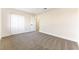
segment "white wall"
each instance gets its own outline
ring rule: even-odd
[[[28,13],[16,10],[9,8],[11,9],[7,8],[8,9],[4,8],[2,10],[2,37],[3,37],[7,36],[12,35],[10,25],[10,14],[16,14],[24,16],[26,20],[25,21],[26,25],[25,23],[25,27],[26,31],[24,32],[26,32],[30,31],[30,29],[32,17],[35,17],[33,15]]]
[[[1,7],[0,9],[0,40],[1,38]]]
[[[63,38],[74,41],[78,42],[79,38],[79,18],[78,9],[74,9],[70,8],[71,9],[67,8],[61,8],[59,9],[54,9],[46,13],[45,13],[38,15],[38,16],[40,20],[40,22],[39,27],[40,27],[39,31],[42,32],[53,35]]]

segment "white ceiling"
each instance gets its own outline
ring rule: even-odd
[[[39,14],[45,12],[46,12],[52,9],[53,8],[46,8],[48,9],[40,8],[15,8],[15,9],[26,12],[33,14],[36,14],[34,15]]]

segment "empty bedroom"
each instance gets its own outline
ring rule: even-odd
[[[0,8],[0,23],[1,21],[0,26],[0,50],[78,50],[79,48],[79,9],[77,8]]]

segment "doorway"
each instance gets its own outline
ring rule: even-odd
[[[33,16],[32,15],[31,19],[29,19],[22,15],[12,14],[11,13],[10,18],[11,30],[12,35],[13,34],[24,33],[25,32],[36,31],[36,22]]]

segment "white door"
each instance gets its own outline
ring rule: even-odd
[[[11,33],[14,34],[21,33],[25,32],[25,17],[20,15],[12,14],[11,15]]]

